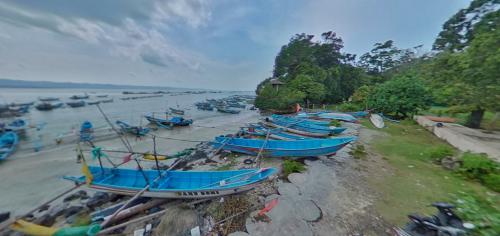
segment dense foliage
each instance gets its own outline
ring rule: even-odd
[[[426,108],[430,101],[429,97],[425,88],[420,80],[408,77],[398,77],[383,83],[375,87],[374,91],[368,96],[368,107],[372,108],[380,112],[387,114],[392,114],[397,117],[404,118],[409,117],[409,115],[416,114],[419,109]]]
[[[305,104],[314,103],[335,103],[347,100],[361,84],[363,76],[363,70],[354,65],[354,55],[340,52],[343,47],[343,42],[335,33],[330,31],[322,34],[320,41],[314,41],[314,35],[298,34],[291,38],[290,42],[282,47],[278,55],[276,56],[273,74],[273,78],[277,78],[285,84],[276,91],[274,95],[289,97],[301,97],[301,102]],[[280,100],[275,100],[274,106],[269,102],[264,102],[264,98],[271,94],[270,89],[270,78],[260,83],[257,88],[258,100],[262,102],[256,103],[257,107],[264,109],[282,109],[290,106],[290,99]]]
[[[322,104],[340,104],[336,109],[345,110],[369,109],[405,118],[428,106],[430,103],[448,107],[450,111],[462,113],[469,112],[468,127],[479,128],[485,111],[500,112],[500,46],[500,0],[474,0],[467,9],[460,10],[445,23],[433,46],[435,52],[422,54],[421,45],[407,49],[398,48],[392,40],[374,44],[373,49],[362,55],[357,62],[355,55],[341,52],[344,42],[333,32],[322,33],[320,41],[314,41],[314,35],[298,34],[291,38],[290,42],[282,47],[275,60],[273,78],[278,79],[284,83],[278,91],[271,91],[270,78],[261,82],[257,88],[257,107],[264,109],[286,109],[299,102],[307,106],[311,103]]]

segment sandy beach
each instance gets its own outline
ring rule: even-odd
[[[12,215],[20,215],[47,200],[73,186],[73,183],[61,179],[65,175],[80,175],[81,165],[76,163],[76,144],[67,144],[50,149],[43,150],[39,152],[30,152],[23,150],[16,153],[0,165],[0,189],[2,189],[2,196],[0,200],[0,211],[11,211]],[[193,125],[189,127],[181,127],[170,130],[160,129],[154,132],[159,137],[173,138],[194,141],[190,142],[157,138],[157,152],[163,154],[174,154],[187,148],[193,147],[201,141],[208,141],[219,135],[238,132],[239,127],[245,124],[258,121],[260,115],[254,111],[247,110],[235,115],[222,114],[212,117],[195,120]],[[127,137],[135,152],[145,152],[153,150],[153,143],[150,137],[137,140],[131,136]],[[96,146],[116,150],[126,150],[119,138],[96,142]],[[85,152],[86,158],[90,160],[89,152]],[[146,162],[145,165],[151,165],[155,162]],[[90,150],[89,146],[84,146],[83,149]],[[133,168],[134,164],[129,166]]]

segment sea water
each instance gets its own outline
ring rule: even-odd
[[[100,106],[104,112],[113,123],[117,120],[121,120],[133,125],[145,125],[149,123],[142,116],[155,112],[164,114],[171,107],[185,110],[185,118],[197,120],[223,115],[215,111],[207,111],[197,110],[194,103],[203,101],[207,99],[217,99],[235,95],[252,95],[254,92],[215,92],[211,91],[201,94],[185,93],[199,90],[176,89],[162,90],[169,93],[159,97],[144,98],[132,100],[123,100],[119,98],[148,96],[152,94],[139,94],[123,95],[122,91],[143,92],[153,92],[159,90],[129,89],[46,89],[22,88],[0,88],[0,104],[16,102],[28,102],[35,101],[35,106],[39,97],[58,97],[64,103],[75,100],[68,98],[74,95],[82,95],[87,94],[91,97],[83,101],[91,101],[109,99],[114,99],[112,103],[101,103]],[[83,121],[90,121],[96,129],[109,127],[96,105],[87,105],[83,107],[73,108],[66,106],[49,111],[38,111],[33,105],[28,113],[21,117],[11,118],[1,118],[0,122],[8,122],[14,119],[22,118],[28,121],[31,127],[22,141],[23,149],[51,144],[59,137],[78,133]],[[109,95],[105,98],[95,97],[98,95]]]

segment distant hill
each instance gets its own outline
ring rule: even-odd
[[[22,80],[4,79],[0,78],[0,88],[68,88],[91,89],[157,89],[175,89],[177,88],[169,87],[147,86],[122,85],[108,84],[86,83],[59,82],[41,81],[32,81]]]

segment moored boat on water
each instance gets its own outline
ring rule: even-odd
[[[67,102],[66,104],[71,107],[73,108],[82,107],[86,105],[86,102],[84,101],[77,101],[75,102]]]
[[[240,113],[240,110],[235,109],[228,107],[217,106],[216,108],[218,112],[225,113],[233,114],[237,114]]]
[[[85,103],[87,103],[87,105],[96,105],[101,103],[101,101],[89,101]]]
[[[171,113],[180,115],[184,115],[185,113],[185,111],[183,110],[170,107],[169,109]]]
[[[115,100],[111,98],[112,99],[107,99],[99,100],[100,103],[111,103]]]
[[[163,118],[156,117],[153,115],[145,115],[144,117],[151,123],[159,126],[165,128],[170,128],[174,126],[188,126],[193,123],[193,119],[186,119],[180,116],[176,116],[168,117],[167,115]]]
[[[57,97],[38,97],[39,100],[43,102],[57,101],[61,100]]]
[[[138,136],[143,136],[147,134],[150,130],[151,129],[139,126],[133,126],[123,121],[117,120],[116,123],[120,128],[122,131],[123,132],[129,133]]]
[[[75,100],[84,99],[88,99],[89,97],[89,95],[87,94],[83,95],[74,95],[69,98]]]
[[[47,102],[43,102],[38,104],[34,107],[38,110],[43,111],[47,111],[62,107],[64,104],[60,102],[54,103]]]
[[[13,153],[15,152],[16,148],[17,145],[19,141],[19,137],[18,136],[15,132],[9,131],[10,132],[5,132],[2,134],[0,134],[0,160],[4,160],[5,159]]]
[[[275,168],[250,169],[221,171],[167,171],[159,172],[155,170],[145,170],[129,169],[103,168],[90,166],[89,171],[92,176],[92,181],[86,186],[99,191],[113,193],[123,195],[135,195],[149,184],[151,186],[141,195],[145,197],[160,198],[187,199],[192,199],[211,198],[240,193],[251,190],[277,172]],[[78,177],[65,177],[65,179],[80,183],[86,183],[86,176]]]
[[[355,137],[344,137],[325,139],[318,139],[296,140],[292,141],[272,140],[252,139],[248,139],[229,137],[216,137],[212,144],[216,149],[221,147],[226,150],[252,155],[257,155],[260,149],[262,148],[262,155],[268,157],[309,157],[325,155],[333,155],[343,147],[356,139]]]

